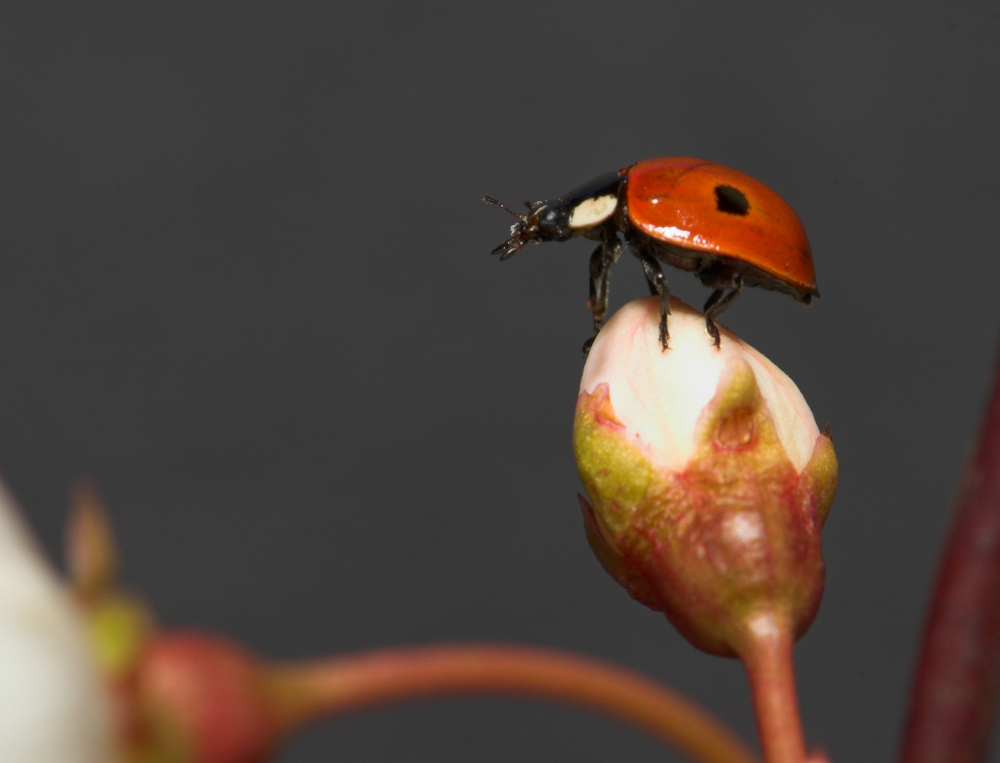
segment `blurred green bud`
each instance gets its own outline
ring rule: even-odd
[[[619,311],[597,337],[584,370],[573,433],[578,468],[592,505],[581,498],[588,540],[603,567],[637,600],[666,615],[695,646],[710,653],[731,656],[745,654],[762,628],[783,627],[800,637],[815,618],[825,577],[819,534],[835,494],[838,470],[830,436],[820,430],[796,385],[766,358],[724,329],[721,348],[714,348],[700,313],[676,300],[672,301],[670,349],[663,352],[658,336],[658,299],[636,300]]]

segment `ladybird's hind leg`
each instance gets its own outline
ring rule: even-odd
[[[725,288],[716,288],[706,302],[704,306],[704,310],[707,332],[713,338],[716,349],[721,346],[721,335],[714,320],[729,307],[741,291],[743,284],[740,275],[733,275],[731,291],[726,292]]]
[[[660,297],[660,314],[659,337],[663,351],[667,350],[669,335],[667,327],[667,317],[670,313],[670,292],[659,261],[649,254],[640,254],[639,257],[652,295]]]
[[[610,273],[612,267],[620,257],[621,251],[621,242],[615,237],[600,244],[593,252],[590,259],[590,297],[588,303],[593,315],[594,329],[595,336],[590,338],[583,346],[583,355],[587,354],[597,334],[603,327],[608,308]]]

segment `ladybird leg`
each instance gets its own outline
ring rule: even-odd
[[[670,313],[670,294],[666,279],[658,260],[648,254],[641,254],[640,259],[652,295],[661,297],[659,337],[664,351],[668,348],[668,341],[669,335],[667,327],[667,317]]]
[[[588,303],[593,315],[595,336],[603,327],[608,307],[610,271],[612,267],[621,255],[621,244],[616,238],[611,240],[602,242],[592,253],[590,261],[590,298]],[[586,345],[585,351],[590,348]]]
[[[704,309],[707,331],[714,341],[716,348],[721,347],[721,337],[715,319],[729,307],[741,291],[743,284],[740,275],[735,275],[732,280],[732,288],[727,294],[723,288],[715,289],[704,305]]]
[[[725,289],[715,289],[704,305],[703,310],[705,314],[706,326],[707,331],[714,341],[715,346],[719,348],[721,344],[721,339],[720,334],[714,320],[714,315],[717,314],[716,309],[725,293]]]

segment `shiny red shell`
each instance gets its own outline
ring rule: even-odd
[[[629,221],[633,228],[651,238],[680,248],[710,253],[751,266],[783,284],[801,297],[818,294],[810,245],[803,226],[793,209],[775,192],[750,176],[714,162],[686,157],[662,157],[641,161],[627,169],[626,205]],[[719,201],[719,194],[731,194],[731,188],[739,192],[731,196],[740,201],[736,206]]]

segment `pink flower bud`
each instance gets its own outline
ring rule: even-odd
[[[151,639],[142,653],[132,688],[137,712],[145,733],[138,740],[136,756],[196,763],[261,763],[272,759],[278,740],[276,704],[268,689],[265,666],[255,657],[229,641],[206,633],[175,631]]]
[[[616,314],[597,337],[584,370],[573,435],[579,472],[594,505],[583,504],[588,540],[605,569],[637,600],[665,614],[693,644],[708,652],[726,655],[743,654],[760,629],[787,628],[799,637],[813,620],[821,598],[824,574],[819,535],[836,490],[837,464],[829,434],[820,433],[808,406],[793,382],[767,359],[724,329],[720,349],[713,347],[701,314],[674,299],[670,321],[670,349],[663,351],[658,338],[659,302],[654,298],[632,302]]]

